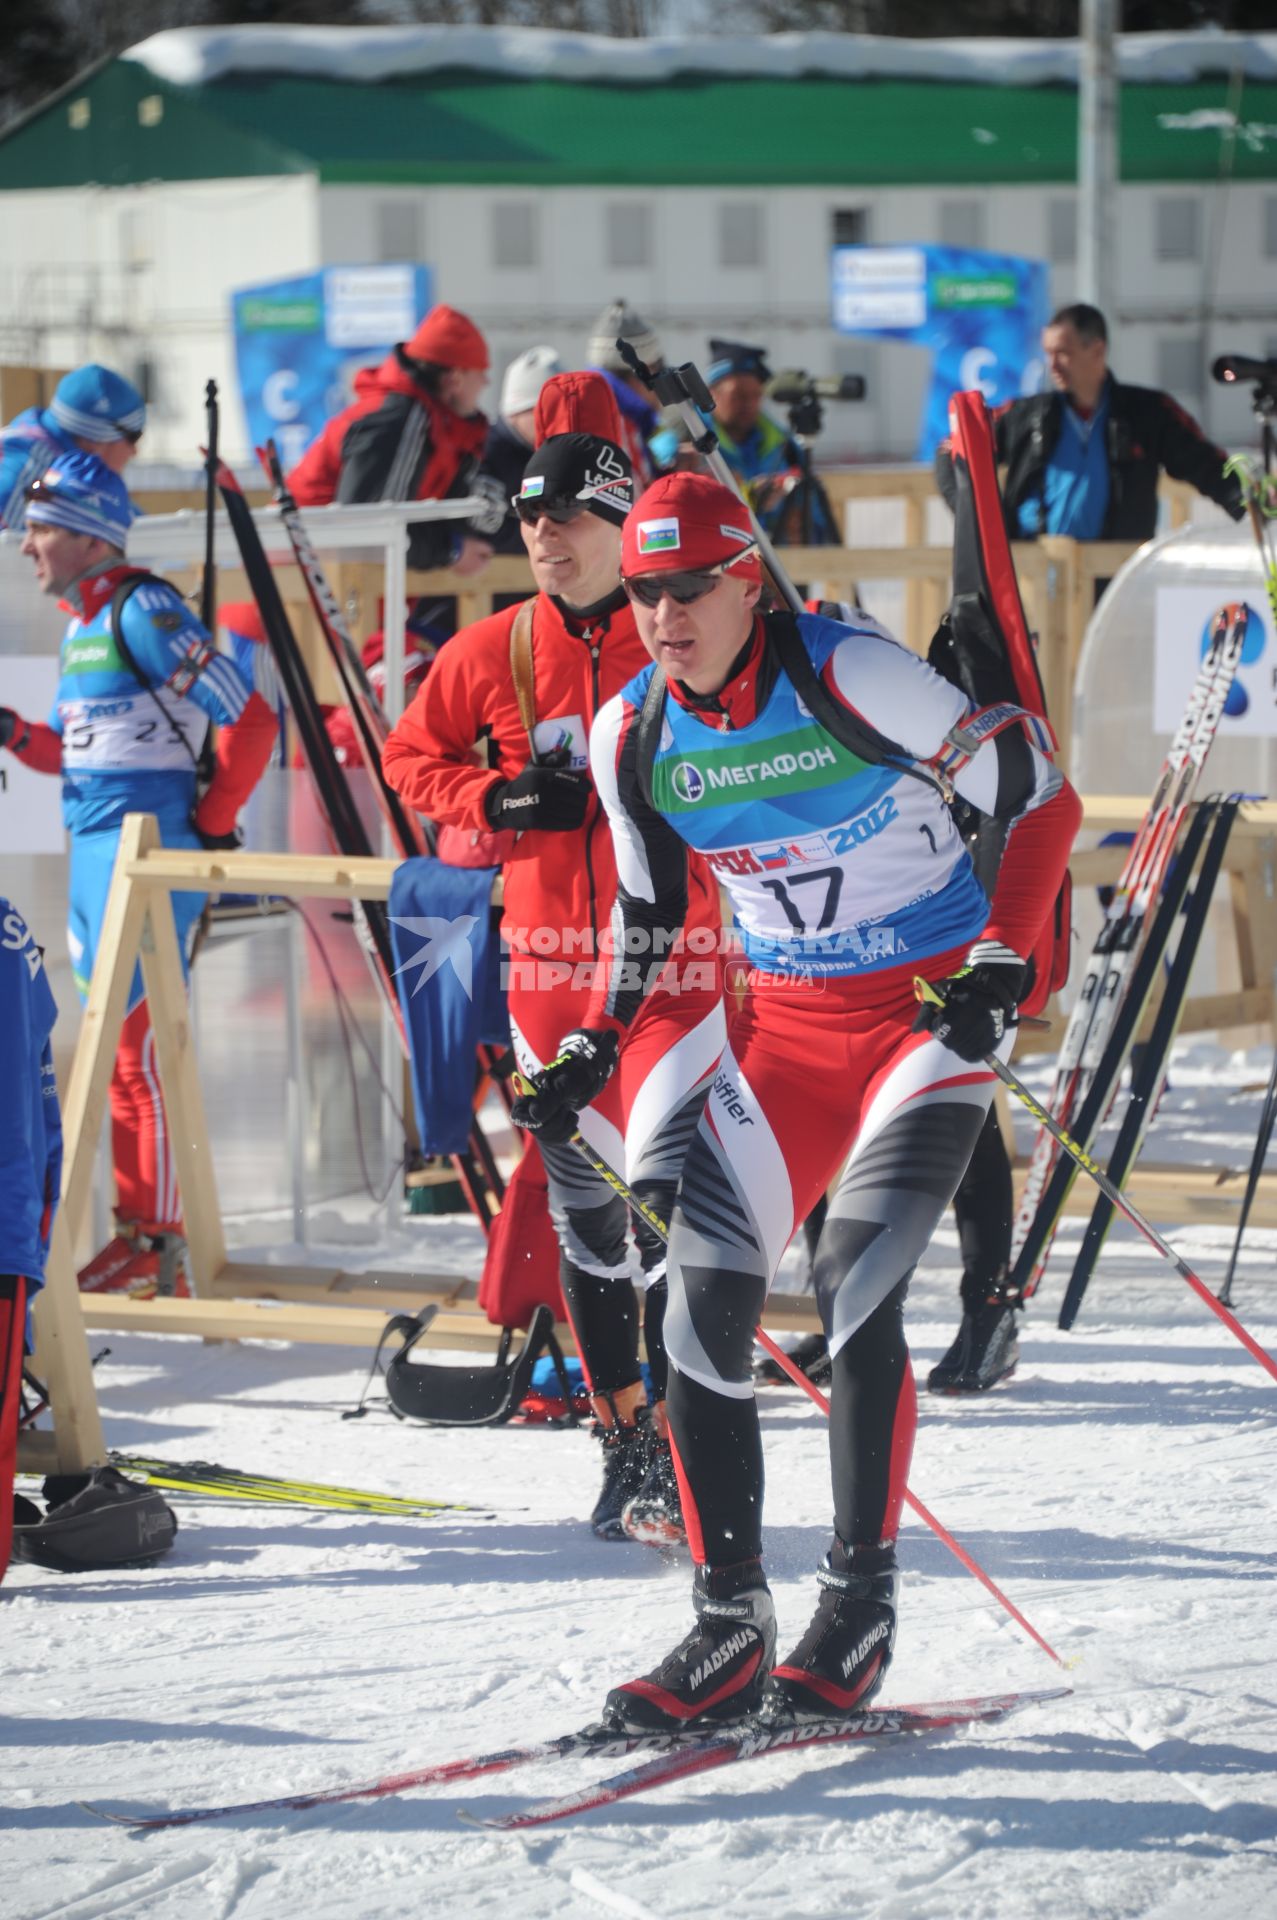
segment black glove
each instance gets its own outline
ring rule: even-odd
[[[529,764],[517,777],[490,790],[485,798],[485,813],[490,825],[495,829],[512,828],[517,830],[570,831],[582,827],[592,792],[591,784],[585,776],[549,762]]]
[[[232,829],[228,832],[219,834],[206,831],[199,824],[196,816],[192,814],[189,824],[205,850],[214,851],[231,851],[239,849],[242,845],[242,833],[238,827]]]
[[[1019,999],[1025,987],[1027,968],[1018,960],[980,962],[934,984],[945,1004],[924,1003],[912,1025],[915,1032],[930,1030],[935,1037],[964,1060],[975,1063],[994,1051],[1009,1026],[1014,1026]]]
[[[15,734],[19,729],[22,723],[21,717],[15,710],[0,706],[0,749],[9,746]]]
[[[578,1114],[601,1093],[616,1065],[620,1046],[615,1032],[580,1028],[567,1034],[561,1042],[558,1054],[534,1079],[534,1092],[516,1099],[510,1114],[515,1124],[551,1143],[565,1143],[577,1130]]]

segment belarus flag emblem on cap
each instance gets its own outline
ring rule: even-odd
[[[643,555],[679,549],[680,545],[680,524],[677,518],[667,518],[640,522],[637,529],[638,535],[637,547],[639,555]]]

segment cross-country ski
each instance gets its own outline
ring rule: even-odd
[[[534,1801],[513,1813],[480,1817],[463,1810],[460,1817],[471,1825],[509,1832],[549,1824],[608,1806],[704,1772],[776,1754],[878,1739],[929,1735],[996,1721],[1036,1703],[1067,1697],[1067,1688],[933,1704],[869,1709],[847,1719],[799,1721],[779,1726],[749,1726],[683,1744],[644,1760],[624,1772],[561,1798]]]

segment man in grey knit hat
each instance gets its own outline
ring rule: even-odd
[[[659,425],[659,414],[649,387],[630,371],[616,344],[619,337],[625,339],[653,372],[664,366],[664,353],[658,334],[623,300],[615,300],[602,310],[592,327],[587,350],[587,366],[601,373],[613,389],[625,434],[625,448],[631,460],[638,486],[648,485],[655,472],[648,444]]]

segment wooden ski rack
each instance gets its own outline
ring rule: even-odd
[[[256,1338],[374,1347],[389,1314],[437,1304],[430,1345],[492,1351],[499,1334],[476,1307],[474,1283],[452,1274],[345,1273],[331,1269],[239,1263],[227,1256],[170,894],[178,889],[385,900],[397,862],[388,859],[165,850],[152,816],[132,815],[124,824],[90,989],[63,1103],[64,1147],[63,1201],[53,1238],[45,1287],[37,1300],[35,1370],[48,1386],[54,1431],[24,1437],[19,1464],[35,1471],[74,1471],[106,1458],[85,1329],[126,1329],[234,1340]],[[94,1161],[132,973],[140,957],[185,1219],[196,1299],[143,1301],[78,1291],[71,1251],[88,1211]],[[1242,807],[1226,860],[1239,986],[1188,998],[1182,1032],[1258,1027],[1273,1041],[1277,940],[1271,901],[1277,860],[1277,803],[1259,802]],[[1131,1177],[1131,1197],[1158,1222],[1233,1225],[1245,1185],[1245,1171],[1142,1164]],[[1087,800],[1084,830],[1134,830],[1143,809],[1136,799]],[[812,1330],[817,1324],[811,1298],[772,1296],[766,1316],[769,1329]],[[1072,868],[1078,888],[1116,879],[1122,847],[1077,853]],[[1251,1219],[1259,1226],[1277,1226],[1277,1175],[1262,1177]],[[1023,1053],[1054,1047],[1064,1026],[1058,1015],[1047,1032],[1026,1034]],[[1093,1195],[1084,1179],[1075,1184],[1069,1210],[1089,1213]]]

